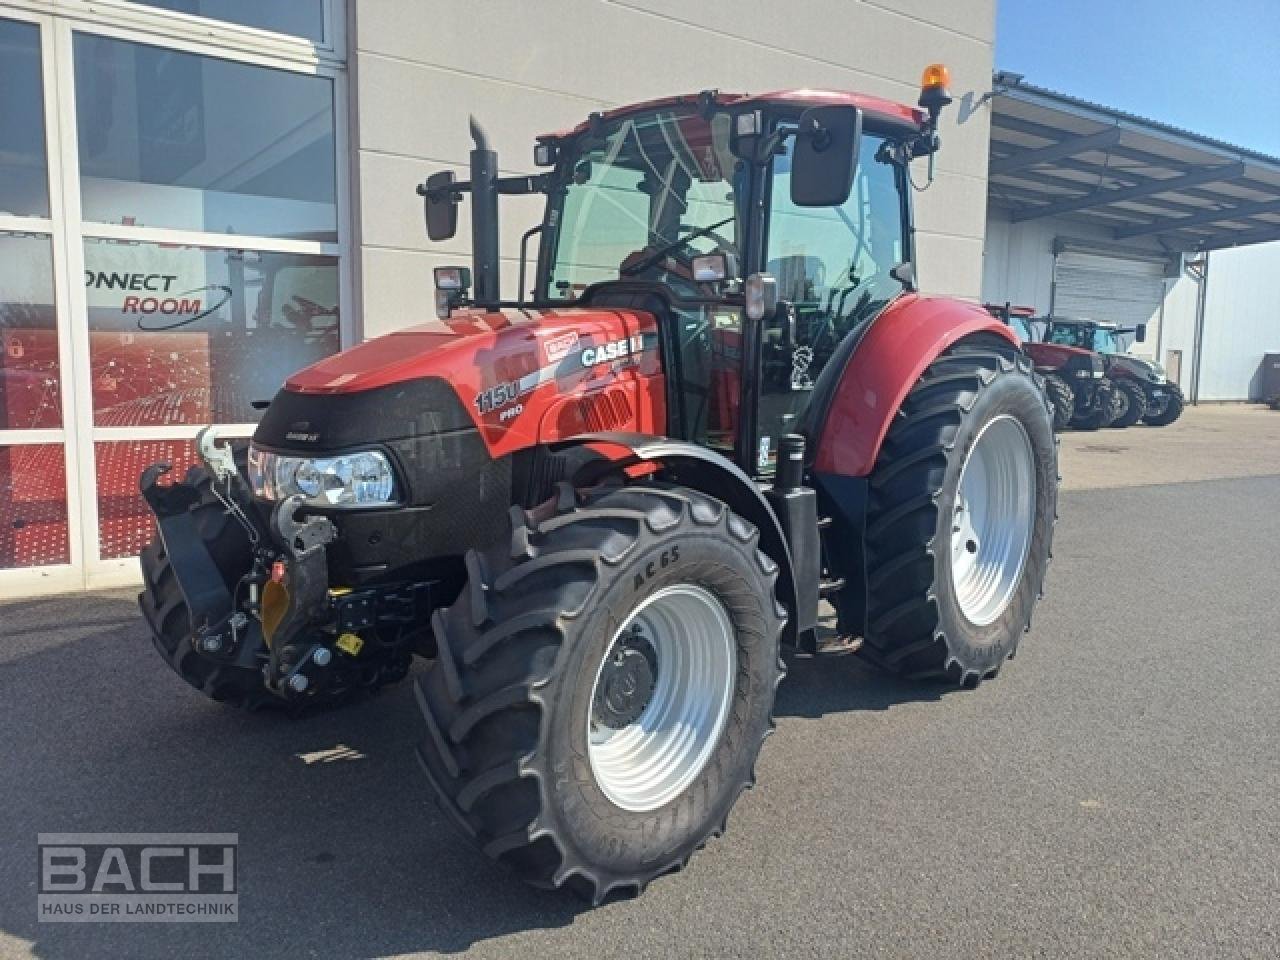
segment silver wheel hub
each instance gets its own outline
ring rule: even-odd
[[[1002,615],[1019,586],[1034,531],[1036,496],[1036,483],[1033,448],[1023,425],[1012,416],[1000,415],[984,425],[966,455],[954,503],[951,530],[951,574],[954,594],[963,615],[978,627],[990,624]]]
[[[691,583],[666,587],[646,599],[616,633],[596,673],[588,722],[588,759],[597,784],[609,800],[626,811],[641,812],[657,809],[679,796],[703,771],[720,739],[732,705],[738,656],[732,622],[723,604],[710,592]]]

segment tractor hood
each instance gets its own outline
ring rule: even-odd
[[[295,373],[275,397],[255,433],[255,443],[275,450],[321,452],[408,437],[478,431],[491,457],[590,429],[663,429],[662,388],[657,321],[650,312],[627,309],[570,307],[552,310],[514,309],[459,309],[447,321],[424,324],[369,340]],[[582,409],[581,423],[569,415]]]
[[[1106,358],[1109,371],[1111,376],[1124,375],[1140,380],[1156,384],[1164,383],[1167,378],[1163,367],[1154,361],[1128,354],[1107,354]]]
[[[549,310],[458,310],[446,321],[429,322],[374,338],[298,371],[286,381],[285,390],[310,394],[354,393],[431,376],[444,377],[461,390],[477,390],[522,379],[538,371],[579,370],[642,352],[645,342],[632,344],[632,338],[653,335],[647,348],[656,350],[656,321],[650,313],[633,310],[589,308]]]

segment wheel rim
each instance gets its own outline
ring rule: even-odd
[[[596,673],[587,723],[588,757],[597,785],[609,800],[625,810],[640,812],[658,809],[679,795],[704,769],[721,736],[730,711],[737,668],[737,655],[732,622],[723,604],[711,592],[689,583],[664,588],[648,598],[616,633]]]
[[[1024,426],[1012,416],[1001,415],[986,423],[969,449],[961,471],[953,513],[951,570],[954,593],[962,614],[978,627],[990,624],[1004,612],[1021,581],[1034,530],[1036,493],[1033,447]]]
[[[1130,401],[1127,392],[1123,389],[1119,389],[1116,393],[1114,402],[1116,411],[1116,419],[1122,419],[1128,412]]]

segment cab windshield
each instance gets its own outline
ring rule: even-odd
[[[739,182],[746,170],[729,148],[730,116],[719,112],[708,118],[686,107],[628,116],[605,124],[599,137],[582,148],[567,171],[547,295],[551,300],[574,300],[592,283],[622,279],[640,279],[665,283],[678,295],[698,296],[690,265],[695,256],[718,251],[738,257],[739,221]]]
[[[1102,353],[1124,353],[1125,348],[1112,330],[1087,324],[1059,324],[1052,324],[1049,340],[1053,343],[1077,347]]]

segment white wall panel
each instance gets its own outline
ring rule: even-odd
[[[353,174],[361,271],[359,285],[365,336],[413,321],[429,307],[429,268],[468,256],[465,214],[457,241],[433,246],[424,239],[421,209],[412,187],[435,168],[464,165],[470,146],[466,117],[472,113],[484,124],[507,172],[528,172],[535,135],[574,126],[593,110],[643,99],[710,88],[751,92],[792,87],[833,87],[914,103],[923,66],[941,60],[951,67],[956,102],[944,115],[936,183],[916,198],[918,277],[927,291],[977,298],[981,289],[989,121],[987,107],[974,107],[990,84],[995,0],[805,0],[787,6],[753,0],[728,8],[665,0],[558,0],[554,17],[546,5],[510,0],[422,4],[411,0],[362,0],[349,6],[356,158]],[[536,220],[537,203],[503,198],[503,262],[514,267],[520,233]],[[924,163],[917,161],[916,181],[924,182]]]
[[[1280,353],[1280,242],[1217,251],[1210,254],[1208,290],[1205,310],[1199,399],[1232,401],[1261,399],[1260,371],[1263,353]]]

